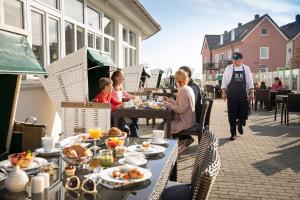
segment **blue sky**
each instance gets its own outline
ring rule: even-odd
[[[164,68],[171,67],[175,69],[183,65],[187,65],[195,69],[198,75],[201,71],[202,60],[201,55],[201,50],[203,39],[205,34],[221,34],[226,30],[230,30],[237,27],[238,22],[245,23],[252,20],[255,14],[262,15],[268,13],[279,26],[295,21],[295,15],[300,12],[300,0],[288,0],[284,1],[274,0],[139,0],[142,4],[162,27],[161,31],[147,40],[143,41],[141,63],[147,63],[152,68]]]

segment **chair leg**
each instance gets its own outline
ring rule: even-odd
[[[274,117],[274,121],[276,121],[277,109],[277,101],[275,101],[275,108]]]
[[[152,118],[152,128],[154,128],[155,124],[155,118]]]
[[[287,110],[287,122],[286,123],[288,127],[289,125],[289,112]]]
[[[286,103],[283,103],[285,107],[284,108],[284,112],[285,118],[284,121],[286,125],[287,123],[287,107]]]
[[[146,124],[148,127],[149,123],[149,118],[146,118]]]
[[[257,111],[257,106],[258,102],[259,101],[255,100],[255,111]]]
[[[281,107],[281,125],[283,122],[283,116],[284,108],[284,104],[282,102]],[[277,109],[276,106],[275,109]]]

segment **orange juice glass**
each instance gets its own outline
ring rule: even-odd
[[[101,136],[101,130],[98,128],[92,128],[94,129],[89,129],[88,131],[89,137],[95,139],[96,140],[100,138]]]

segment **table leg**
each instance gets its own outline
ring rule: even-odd
[[[275,100],[275,108],[274,121],[276,121],[277,109],[277,100]]]
[[[172,181],[176,182],[177,180],[177,161],[178,163],[177,159],[173,167],[170,177],[170,181]]]
[[[167,127],[166,134],[166,138],[171,138],[171,119],[169,118],[166,119]]]

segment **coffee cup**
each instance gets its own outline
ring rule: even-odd
[[[136,164],[141,160],[145,158],[145,155],[139,152],[127,152],[125,153],[124,154],[125,162],[129,164],[133,164],[134,165]]]
[[[54,137],[43,137],[42,140],[42,144],[44,151],[44,152],[48,152],[48,153],[53,151],[55,143],[55,141]]]
[[[164,138],[164,134],[165,134],[164,130],[153,130],[153,138],[154,142],[161,142]]]

